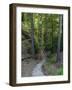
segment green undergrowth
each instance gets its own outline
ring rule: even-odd
[[[57,63],[56,60],[56,54],[52,54],[46,61],[44,65],[44,67],[45,71],[49,74],[47,75],[63,75],[63,64]]]

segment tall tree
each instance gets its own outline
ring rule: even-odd
[[[54,29],[53,31],[54,27],[54,24],[53,26],[54,19],[52,14],[51,17],[51,23],[52,21],[51,26],[52,26],[51,29],[52,29],[51,32],[52,40],[52,44],[51,47],[52,45],[51,52],[52,54],[53,52],[53,35]]]
[[[48,34],[48,15],[47,14],[43,16],[46,17],[44,19],[44,23],[45,21],[44,26],[44,43],[45,47],[44,47],[47,52],[48,50],[48,41],[49,43]]]
[[[39,24],[38,28],[39,32],[38,38],[39,46],[39,59],[43,59],[43,40],[42,27],[42,16],[43,15],[39,14],[39,19],[38,17],[39,21],[38,26]]]
[[[61,15],[59,15],[59,25],[58,36],[58,40],[57,53],[57,62],[60,62],[60,48],[61,36],[62,31],[63,27],[62,29],[63,20],[63,16]]]
[[[35,53],[34,44],[34,22],[33,17],[33,13],[32,13],[30,14],[29,14],[31,25],[31,31],[32,43],[32,53],[33,59],[35,57]]]

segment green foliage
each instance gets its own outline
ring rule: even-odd
[[[56,53],[52,54],[46,59],[46,61],[43,66],[46,71],[48,74],[49,75],[63,75],[63,65],[61,64],[56,63]]]
[[[51,64],[56,63],[56,53],[52,54],[49,56],[49,63]]]
[[[61,66],[58,70],[57,68],[57,73],[56,71],[57,75],[63,75],[63,66]]]
[[[49,58],[48,57],[44,65],[45,70],[47,71],[48,75],[63,75],[63,65],[61,64],[56,63],[56,54],[54,53],[55,54],[51,54]]]
[[[29,33],[32,37],[32,32],[34,31],[34,42],[35,52],[38,52],[39,49],[42,49],[46,51],[56,52],[57,50],[57,43],[58,37],[59,23],[59,15],[57,14],[46,14],[32,13],[22,13],[22,31],[24,32],[28,32],[28,35]],[[62,41],[61,43],[61,51],[63,47],[62,45]],[[33,28],[33,31],[32,30]]]
[[[50,66],[50,64],[46,65],[48,64],[44,65],[44,67],[47,71],[49,76],[50,75],[63,75],[63,67],[62,66],[58,68],[56,67],[51,64]]]

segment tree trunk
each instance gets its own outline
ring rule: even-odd
[[[45,15],[45,33],[44,31],[45,35],[45,42],[47,53],[48,51],[48,39],[49,41],[48,36],[48,15]]]
[[[33,59],[35,57],[34,44],[34,23],[33,18],[33,14],[29,14],[31,15],[28,17],[30,17],[31,25],[31,31],[32,43],[32,53]]]
[[[58,36],[58,40],[57,53],[57,63],[61,62],[60,61],[60,46],[61,38],[62,28],[63,30],[62,26],[63,22],[62,21],[62,15],[60,15],[59,18],[59,27]]]
[[[52,30],[51,34],[52,38],[52,44],[51,53],[53,53],[53,19],[52,21]]]
[[[40,13],[39,17],[39,21],[38,25],[40,26],[38,26],[39,30],[38,28],[39,32],[39,37],[38,35],[39,41],[39,56],[38,56],[41,61],[43,58],[43,43],[42,30],[42,15]]]

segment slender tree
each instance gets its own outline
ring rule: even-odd
[[[32,53],[33,59],[35,57],[35,53],[34,44],[34,22],[33,17],[33,13],[32,13],[30,14],[29,14],[31,25],[31,31],[32,43]]]
[[[63,16],[61,15],[59,15],[59,26],[58,35],[58,39],[57,52],[57,62],[60,62],[60,45],[61,39],[62,27],[62,23],[63,25],[62,20]]]
[[[39,19],[38,17],[39,21],[38,26],[39,30],[38,28],[39,32],[38,38],[39,44],[39,58],[40,60],[43,59],[43,40],[42,27],[42,16],[43,15],[39,14]]]
[[[45,50],[48,51],[48,41],[49,43],[48,34],[48,15],[47,14],[43,16],[45,17],[44,20],[45,24],[44,25],[44,40]]]
[[[52,15],[51,16],[51,33],[52,39],[52,43],[51,47],[52,45],[51,52],[52,54],[53,52],[53,34],[54,30],[52,29],[54,29],[54,25],[53,24],[54,20],[52,19],[54,19]]]

